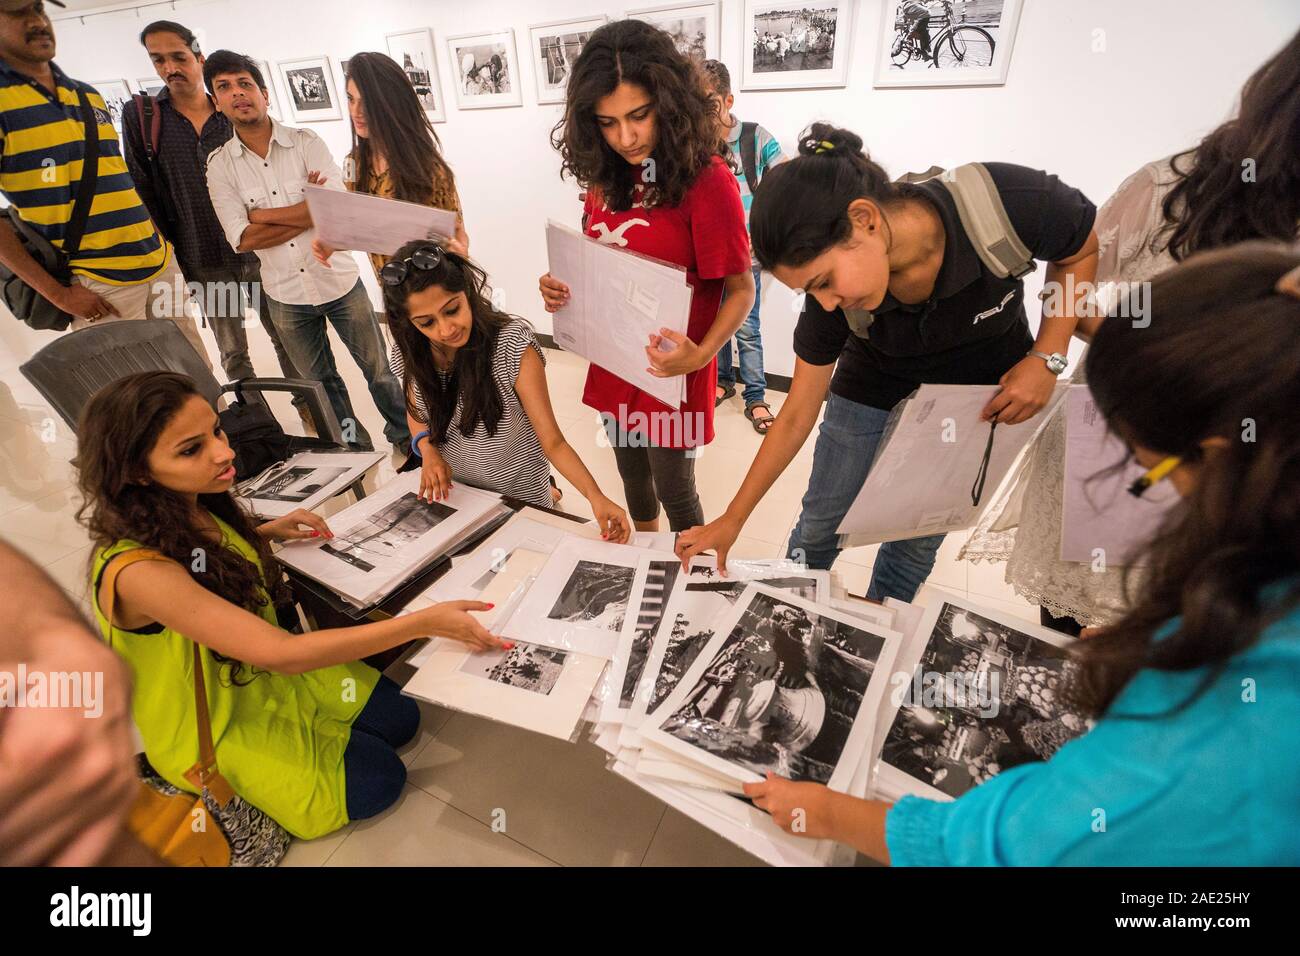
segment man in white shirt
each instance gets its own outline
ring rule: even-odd
[[[237,252],[255,251],[261,263],[262,292],[271,319],[292,362],[301,375],[321,381],[350,444],[369,450],[370,438],[354,414],[346,387],[336,368],[325,325],[328,319],[365,375],[372,396],[385,421],[384,434],[400,452],[408,451],[410,437],[401,387],[387,366],[379,327],[354,259],[348,251],[334,254],[328,267],[314,259],[311,248],[315,233],[302,192],[307,183],[343,190],[342,174],[322,140],[309,130],[284,126],[269,117],[265,83],[257,65],[247,57],[221,49],[206,57],[204,79],[220,110],[234,124],[235,136],[208,156],[207,179],[212,203],[228,241]]]

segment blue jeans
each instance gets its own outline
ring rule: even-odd
[[[809,485],[802,502],[802,511],[789,540],[788,557],[803,560],[813,569],[829,569],[840,554],[837,528],[864,484],[890,412],[861,404],[830,393],[817,439]],[[877,555],[867,596],[879,602],[888,597],[910,602],[931,571],[944,534],[883,543]]]
[[[395,750],[411,740],[419,730],[420,714],[414,699],[402,696],[398,687],[390,678],[381,675],[369,699],[353,723],[350,738],[344,753],[345,794],[348,819],[359,820],[374,816],[391,806],[399,797],[406,780],[406,767]]]
[[[751,311],[735,335],[736,346],[739,352],[739,369],[740,379],[744,386],[743,396],[746,406],[764,401],[766,385],[760,327],[761,285],[761,269],[755,265],[753,269],[755,296]],[[736,378],[729,341],[717,355],[717,376],[719,385],[725,387],[735,384]]]
[[[355,445],[364,448],[370,445],[369,435],[356,417],[345,385],[337,370],[328,340],[325,321],[331,324],[364,374],[372,397],[385,422],[384,433],[390,443],[409,445],[410,438],[401,386],[388,367],[382,336],[367,293],[359,279],[351,291],[341,298],[320,305],[280,303],[265,295],[267,310],[291,361],[303,377],[322,382],[332,407],[347,436],[349,421],[353,423]]]

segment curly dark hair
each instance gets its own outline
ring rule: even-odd
[[[75,463],[82,502],[75,517],[88,531],[97,551],[128,539],[154,549],[179,563],[201,587],[249,611],[290,599],[279,566],[254,523],[229,492],[199,495],[199,504],[228,524],[256,550],[263,572],[231,547],[212,547],[212,540],[198,525],[186,498],[149,480],[148,457],[162,431],[191,397],[202,396],[192,379],[176,372],[154,371],[129,375],[103,388],[92,397],[81,414]],[[232,684],[245,684],[243,663],[214,654],[215,659],[229,665],[226,677]],[[205,571],[192,571],[194,550],[201,547],[206,556]]]
[[[1179,262],[1196,252],[1252,239],[1295,240],[1300,219],[1300,31],[1246,81],[1242,91],[1238,115],[1210,132],[1196,148],[1176,155],[1170,162],[1177,181],[1164,198],[1162,210],[1167,225],[1155,238],[1166,243],[1171,256]],[[1250,160],[1256,175],[1246,179],[1243,164]]]
[[[717,112],[701,70],[693,60],[678,51],[668,33],[640,20],[628,19],[608,23],[593,32],[574,65],[568,82],[564,115],[552,130],[551,141],[562,157],[561,176],[570,175],[584,188],[597,191],[611,210],[622,211],[632,208],[635,186],[641,181],[640,170],[627,162],[607,144],[595,118],[595,103],[625,82],[642,87],[652,98],[658,138],[652,154],[655,164],[655,181],[644,197],[645,205],[673,207],[681,203],[694,180],[711,162],[713,156],[723,156],[735,168],[717,124]]]
[[[423,248],[437,248],[441,258],[436,269],[411,268],[402,284],[382,287],[389,327],[404,362],[403,388],[408,412],[415,420],[427,422],[434,444],[444,443],[459,399],[463,402],[458,429],[468,438],[482,422],[489,435],[494,435],[503,413],[502,397],[492,371],[498,335],[507,322],[521,320],[494,307],[486,274],[475,262],[448,251],[436,242],[416,239],[401,246],[392,259],[399,263]],[[438,285],[453,293],[465,292],[472,319],[469,341],[455,353],[450,376],[445,380],[439,375],[429,340],[410,319],[408,305],[410,294]],[[423,415],[415,404],[416,389],[427,410]]]

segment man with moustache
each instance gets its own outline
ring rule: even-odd
[[[245,304],[253,305],[270,337],[284,377],[297,378],[297,373],[268,317],[261,315],[258,260],[254,253],[236,253],[227,242],[209,197],[205,168],[208,155],[229,140],[234,133],[230,120],[218,111],[204,86],[202,69],[205,61],[195,34],[179,23],[163,20],[148,24],[139,37],[166,88],[154,99],[139,93],[125,110],[122,123],[127,164],[137,188],[157,227],[172,244],[191,289],[202,289],[197,302],[213,328],[225,373],[231,381],[255,376],[243,321]]]
[[[347,389],[337,370],[327,336],[326,321],[334,328],[365,376],[371,394],[385,423],[384,434],[404,462],[411,442],[402,387],[389,369],[377,320],[354,259],[349,252],[336,252],[323,264],[311,252],[315,232],[304,196],[304,187],[312,184],[343,191],[342,174],[322,139],[310,130],[282,125],[269,116],[265,82],[257,65],[247,56],[221,49],[208,56],[203,68],[205,82],[219,110],[231,120],[236,134],[207,158],[207,181],[212,203],[228,242],[238,252],[255,251],[261,261],[262,299],[291,360],[302,376],[321,382],[351,446],[370,451],[371,439],[353,411]]]
[[[40,0],[0,0],[0,189],[26,226],[57,248],[63,246],[85,163],[88,126],[82,98],[92,110],[99,141],[94,196],[80,247],[70,262],[71,282],[66,286],[31,257],[7,220],[0,220],[0,261],[40,295],[71,316],[73,330],[108,319],[167,318],[176,323],[206,364],[210,364],[196,325],[186,308],[183,277],[169,243],[159,235],[130,177],[103,97],[88,84],[68,78],[54,63],[55,41],[52,25]]]

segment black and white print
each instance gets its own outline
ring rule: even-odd
[[[460,668],[462,672],[520,689],[548,696],[562,674],[567,655],[564,651],[517,641],[511,650],[504,650],[469,654]]]
[[[646,664],[654,636],[662,619],[668,599],[681,566],[679,561],[652,561],[649,565],[624,679],[620,691],[619,705],[625,709],[631,706],[634,694]]]
[[[1022,0],[885,0],[875,85],[946,85],[999,84],[1004,82]]]
[[[839,10],[846,0],[815,0],[802,3],[772,3],[756,6],[752,22],[751,59],[754,74],[831,69],[835,61]]]
[[[277,473],[270,472],[259,481],[240,493],[244,496],[266,500],[299,503],[305,501],[349,470],[345,467],[337,466],[314,467],[308,466],[295,466]]]
[[[719,12],[717,3],[696,3],[630,11],[627,16],[648,22],[669,34],[679,52],[699,62],[712,58],[718,58],[719,52],[718,24]]]
[[[552,620],[581,623],[618,632],[626,612],[636,568],[612,565],[590,560],[578,560],[547,617]]]
[[[403,546],[415,541],[447,518],[456,513],[455,509],[437,502],[428,502],[421,499],[415,493],[407,492],[364,521],[338,534],[320,550],[365,572],[371,572],[377,567],[391,566],[393,559]]]
[[[1077,668],[1068,650],[962,607],[944,603],[934,627],[911,686],[885,740],[882,762],[945,794],[956,797],[1011,766],[1050,758],[1062,745],[1087,730],[1090,722],[1070,703],[1069,688]]]
[[[800,781],[828,783],[843,755],[886,639],[848,622],[824,615],[770,593],[751,591],[737,622],[685,696],[674,699],[672,712],[658,730],[731,764],[739,765],[760,775],[768,771]]]
[[[424,110],[434,119],[441,120],[445,118],[437,71],[432,34],[427,28],[399,33],[387,34],[386,39],[388,54],[404,72]]]
[[[503,43],[463,46],[458,48],[458,79],[463,93],[470,96],[507,93],[511,92],[514,79],[509,54]]]
[[[133,96],[126,80],[107,80],[90,83],[102,96],[107,107],[111,123],[120,135],[122,130],[122,118],[126,108]]]
[[[605,16],[533,25],[529,30],[539,103],[558,103],[563,101],[568,80],[574,64],[593,32],[608,20]]]
[[[328,57],[320,56],[280,63],[279,67],[284,85],[289,92],[289,103],[293,120],[297,122],[314,122],[341,118],[340,98],[335,87],[335,83]]]

